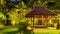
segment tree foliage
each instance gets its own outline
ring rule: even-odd
[[[33,6],[38,5],[43,5],[50,10],[54,10],[55,9],[59,10],[60,8],[59,9],[60,5],[60,1],[59,3],[60,0],[23,0],[17,5],[12,4],[14,5],[9,5],[12,3],[7,3],[6,1],[2,0],[0,4],[1,8],[0,6],[0,12],[1,16],[0,17],[3,17],[1,18],[5,19],[7,14],[9,15],[9,18],[11,21],[20,22],[20,20],[24,19],[26,14],[30,11],[32,10]],[[16,14],[16,11],[14,10],[19,9],[20,11],[18,13],[18,10]]]

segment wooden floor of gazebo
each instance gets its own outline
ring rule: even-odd
[[[47,26],[45,25],[34,25],[34,28],[47,28]],[[33,27],[33,26],[32,25],[32,27]]]

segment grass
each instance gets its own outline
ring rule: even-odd
[[[7,26],[3,27],[4,26],[0,27],[0,34],[14,34],[18,33],[18,30],[19,32],[22,27],[20,26]]]
[[[22,26],[4,26],[6,27],[3,26],[1,27],[0,28],[0,34],[18,34],[18,32],[20,32],[22,28]],[[27,30],[29,31],[24,31],[21,33],[26,34],[31,34],[31,31]]]
[[[0,27],[0,34],[18,34],[18,33],[22,28],[22,26],[6,26],[4,27]],[[35,29],[32,31],[23,31],[24,34],[32,34],[30,33],[34,34],[32,33],[33,31],[34,33],[35,34],[60,34],[60,30],[54,30],[42,29]]]
[[[35,29],[34,32],[34,34],[60,34],[60,30],[54,30],[42,29]]]

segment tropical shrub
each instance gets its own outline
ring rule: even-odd
[[[22,20],[20,21],[20,25],[24,26],[23,27],[23,30],[27,30],[28,22],[27,20]]]
[[[20,23],[20,25],[23,25],[28,24],[28,21],[26,20],[21,20]]]
[[[40,19],[38,19],[38,25],[42,25],[42,20]]]
[[[54,24],[50,24],[49,22],[48,27],[54,27]]]

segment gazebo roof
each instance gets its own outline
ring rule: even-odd
[[[35,6],[35,8],[30,12],[26,14],[26,17],[33,17],[33,15],[42,15],[46,16],[47,15],[52,16],[56,15],[56,14],[48,10],[43,6]]]

